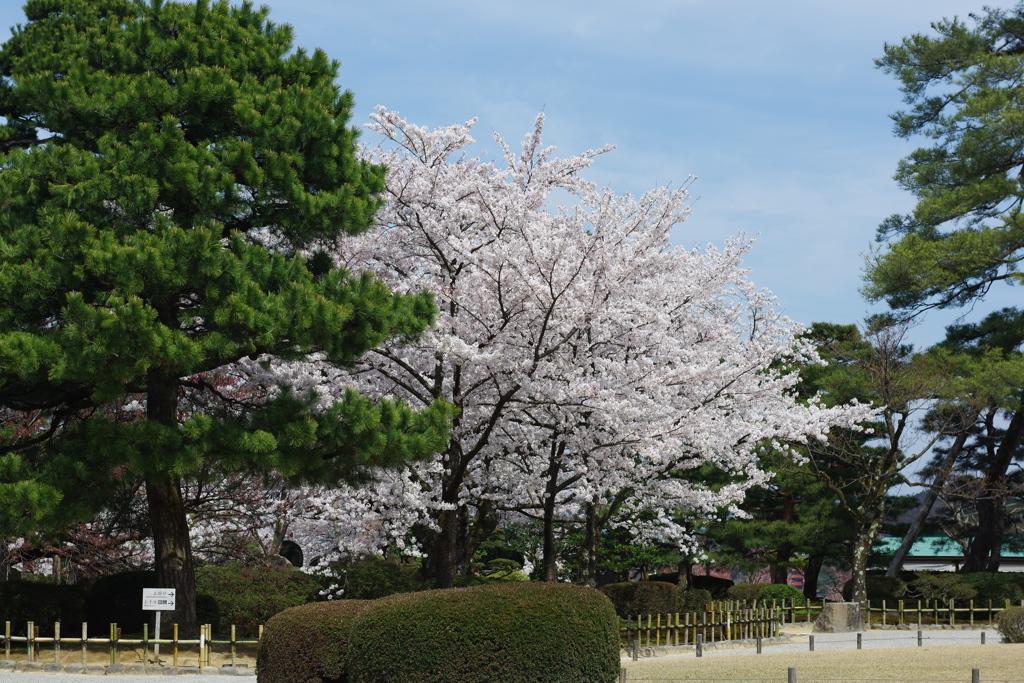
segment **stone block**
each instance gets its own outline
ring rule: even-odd
[[[826,603],[814,624],[813,633],[842,633],[864,631],[864,620],[859,608],[859,604],[852,602],[843,602],[839,603]]]

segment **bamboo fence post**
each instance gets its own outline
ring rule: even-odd
[[[970,621],[969,622],[972,627],[974,626],[974,602],[972,598],[969,603],[969,617]]]
[[[662,627],[661,622],[662,615],[659,613],[657,616],[655,626],[656,629],[655,634],[655,642],[656,646],[661,646],[661,631]]]
[[[55,661],[59,666],[60,662],[60,621],[54,623],[54,651]]]
[[[27,649],[27,658],[29,663],[34,662],[34,652],[35,644],[34,640],[35,634],[35,626],[33,621],[29,621],[27,624],[27,637],[26,641]]]
[[[116,623],[111,623],[109,626],[109,637],[108,641],[109,645],[109,663],[112,665],[116,663]]]
[[[236,666],[236,627],[233,623],[230,630],[231,648],[231,666],[234,667]]]
[[[206,662],[206,666],[212,666],[212,624],[206,624],[207,641]]]
[[[172,658],[173,666],[178,667],[178,624],[173,622],[172,627],[173,653]]]
[[[679,625],[680,614],[677,612],[675,615],[675,622],[674,641],[674,645],[677,646],[679,645],[679,629],[680,623]]]
[[[950,612],[950,627],[955,626],[955,604],[953,600],[949,598],[948,604]]]
[[[149,624],[144,622],[143,627],[143,665],[147,664],[149,659]]]
[[[11,630],[11,621],[5,621],[5,633],[4,637],[5,647],[5,658],[9,660],[10,658]]]
[[[87,666],[88,662],[88,622],[82,622],[82,637],[81,635],[82,663],[83,667]]]

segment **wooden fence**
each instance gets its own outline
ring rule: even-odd
[[[61,634],[61,622],[54,623],[53,637],[43,637],[39,635],[39,626],[33,622],[27,622],[26,636],[12,636],[12,623],[8,620],[4,625],[2,640],[5,658],[11,660],[13,646],[16,653],[24,652],[28,662],[48,660],[61,663],[62,651],[80,649],[82,665],[88,665],[89,647],[100,648],[109,654],[109,665],[118,664],[119,651],[125,646],[133,647],[142,646],[144,662],[149,662],[151,648],[156,656],[161,646],[167,646],[163,653],[170,654],[173,666],[178,666],[186,651],[192,654],[199,666],[210,666],[214,646],[226,646],[231,666],[237,666],[238,646],[257,645],[259,640],[237,639],[235,625],[231,626],[229,640],[214,640],[210,624],[200,625],[200,637],[196,639],[179,639],[178,634],[178,624],[171,624],[171,638],[154,639],[149,637],[149,625],[144,623],[142,638],[123,638],[116,623],[111,624],[105,637],[88,636],[88,623],[82,623],[80,637],[68,637]],[[52,646],[52,657],[44,654],[45,646]],[[259,638],[262,638],[263,626],[259,625]]]
[[[915,600],[881,601],[881,607],[868,607],[866,611],[872,623],[884,625],[919,624],[950,625],[973,625],[977,623],[992,623],[998,613],[1014,605],[1007,598],[1002,605],[989,600],[985,603],[975,604],[975,600],[961,601],[959,607],[955,601],[950,600],[943,604],[938,600]],[[1024,608],[1024,599],[1019,605]]]
[[[784,624],[809,623],[817,618],[827,601],[800,600],[742,601],[732,600],[709,603],[703,611],[660,615],[639,615],[619,621],[623,647],[631,647],[637,642],[640,646],[693,645],[700,634],[704,643],[775,636]],[[1003,603],[963,601],[958,605],[954,602],[898,600],[888,602],[882,601],[881,606],[865,608],[866,621],[873,625],[928,624],[956,626],[992,623],[997,614],[1012,605],[1008,599]]]

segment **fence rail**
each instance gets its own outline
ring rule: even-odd
[[[797,667],[788,667],[786,678],[761,676],[754,678],[692,678],[630,677],[626,668],[620,668],[619,682],[639,681],[667,683],[677,683],[702,681],[706,682],[725,681],[755,681],[763,683],[798,683],[821,682],[848,683],[864,681],[884,681],[892,683],[968,683],[1024,683],[1024,678],[1004,679],[986,679],[981,677],[980,669],[971,669],[970,677],[954,678],[950,679],[908,678],[833,678],[798,677]]]
[[[231,625],[229,639],[214,640],[211,624],[201,625],[199,639],[180,639],[178,624],[171,624],[172,638],[150,639],[148,624],[144,624],[142,638],[122,638],[122,631],[115,623],[111,623],[106,637],[88,636],[88,623],[82,622],[80,637],[62,636],[60,621],[54,624],[53,636],[40,637],[38,625],[31,621],[27,622],[26,636],[12,635],[12,622],[6,621],[0,641],[3,645],[5,659],[11,660],[13,646],[18,655],[23,649],[28,662],[44,662],[44,646],[52,646],[52,661],[60,663],[62,646],[76,646],[80,649],[82,666],[88,665],[89,647],[105,649],[109,655],[109,664],[117,665],[121,646],[143,646],[143,663],[150,662],[150,650],[157,657],[161,645],[170,647],[172,666],[177,666],[185,651],[194,652],[199,666],[210,666],[214,646],[229,646],[230,666],[237,666],[238,646],[257,645],[262,637],[263,625],[259,626],[258,639],[254,640],[236,638],[236,627]],[[64,647],[65,651],[74,648]]]
[[[775,636],[785,624],[811,623],[829,601],[788,600],[752,601],[729,600],[709,603],[702,611],[630,616],[620,621],[622,647],[632,648],[635,642],[641,646],[694,645],[699,634],[704,643]],[[867,623],[878,626],[925,625],[971,626],[993,623],[996,614],[1014,605],[1008,599],[1001,605],[992,601],[976,604],[974,600],[958,603],[949,600],[944,604],[935,600],[902,600],[887,602],[883,600],[879,607],[863,607]],[[1024,607],[1024,599],[1019,604]]]

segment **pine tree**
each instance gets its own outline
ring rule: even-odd
[[[374,278],[335,268],[323,250],[370,225],[383,184],[383,169],[356,158],[355,131],[346,126],[353,98],[334,83],[339,65],[322,52],[293,49],[291,28],[268,22],[267,9],[141,0],[30,0],[24,8],[28,19],[0,49],[0,117],[0,283],[0,407],[42,419],[31,434],[8,432],[4,444],[7,491],[57,485],[67,502],[81,489],[102,489],[104,473],[127,471],[145,479],[159,585],[178,588],[176,619],[188,633],[195,630],[194,589],[188,523],[182,506],[180,480],[211,459],[226,469],[271,468],[290,478],[322,481],[357,476],[368,467],[427,457],[444,445],[447,411],[439,403],[418,414],[395,402],[370,403],[352,391],[329,408],[285,388],[262,398],[223,392],[209,377],[245,357],[321,358],[343,366],[392,335],[413,336],[431,323],[434,311],[429,295],[395,295]],[[185,394],[203,394],[219,408],[195,411]],[[35,498],[41,520],[47,505]]]

